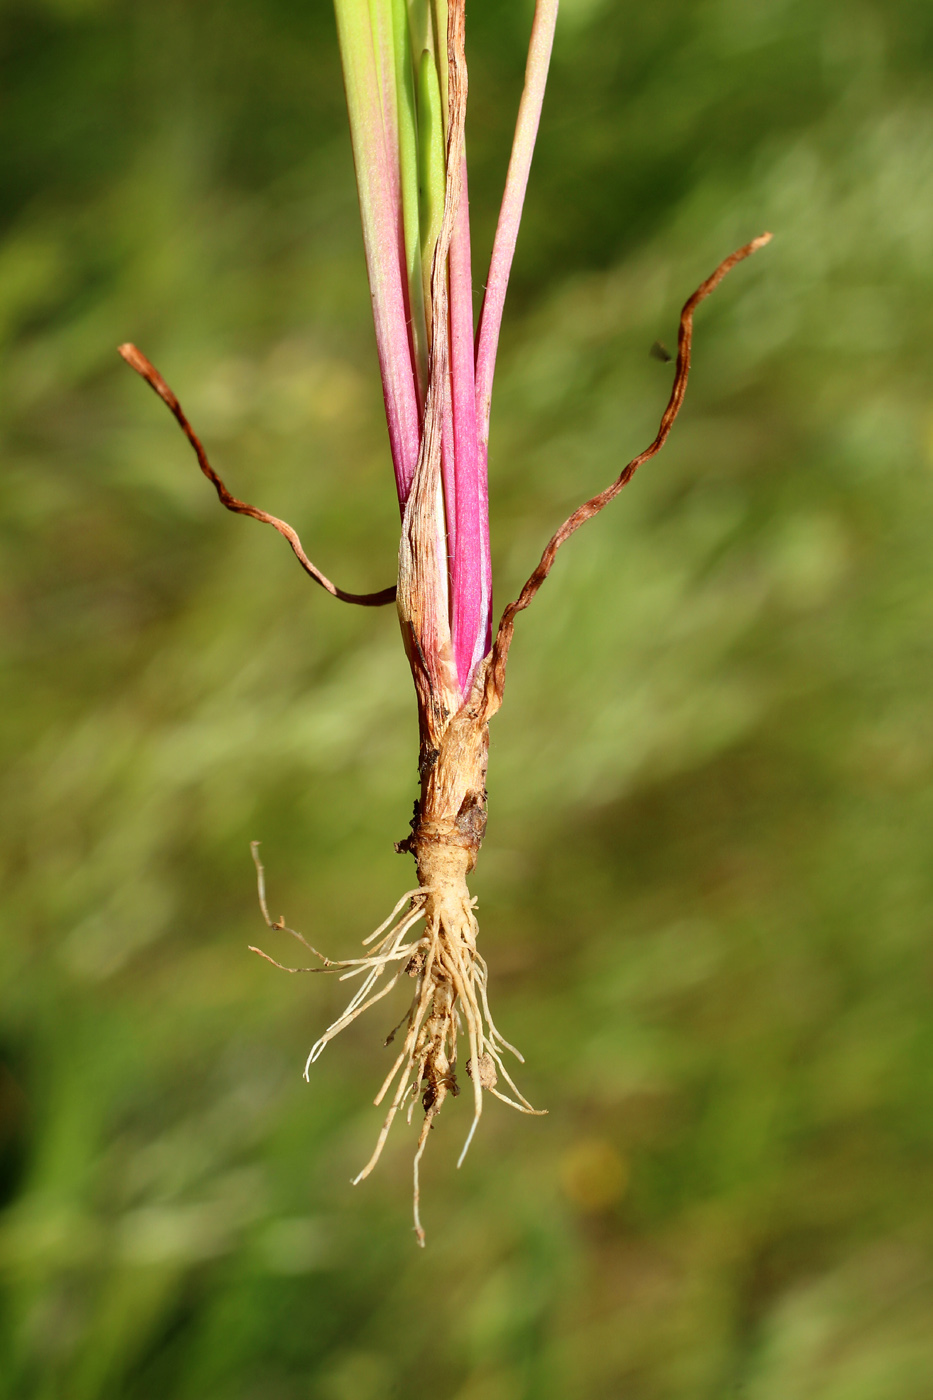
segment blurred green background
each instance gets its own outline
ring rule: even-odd
[[[700,311],[690,394],[670,445],[614,507],[571,542],[514,641],[505,709],[493,723],[489,831],[475,883],[499,1026],[527,1055],[521,1086],[550,1116],[524,1120],[492,1101],[463,1170],[453,1168],[469,1115],[462,1101],[444,1110],[424,1168],[425,1253],[416,1250],[409,1217],[413,1129],[397,1128],[377,1175],[351,1190],[382,1117],[370,1102],[390,1057],[381,1044],[403,1003],[358,1021],[301,1081],[305,1052],[342,1003],[338,984],[283,976],[245,951],[262,934],[247,843],[262,840],[272,907],[334,955],[349,956],[413,879],[395,853],[416,793],[414,699],[392,613],[344,609],[309,584],[275,533],[222,513],[165,409],[114,354],[118,341],[136,340],[172,382],[233,490],[296,523],[314,560],[348,589],[380,588],[393,577],[397,529],[332,14],[325,0],[3,0],[0,120],[0,371],[4,769],[0,842],[5,888],[0,956],[0,1395],[5,1400],[381,1400],[426,1396],[458,1400],[927,1400],[933,1392],[933,549],[933,423],[928,356],[933,326],[933,8],[921,0],[566,0],[508,310],[492,424],[493,542],[499,604],[514,594],[555,524],[652,437],[671,377],[648,347],[674,341],[680,303],[725,253],[767,227],[776,238]],[[471,0],[471,150],[477,288],[481,285],[523,67],[528,0]],[[264,934],[269,952],[292,961],[285,935]]]

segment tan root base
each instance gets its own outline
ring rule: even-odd
[[[448,1095],[457,1096],[458,1041],[465,1032],[470,1052],[465,1066],[473,1086],[473,1119],[457,1164],[461,1166],[481,1116],[485,1091],[522,1113],[539,1114],[518,1089],[503,1062],[501,1053],[507,1049],[522,1063],[524,1057],[498,1032],[489,1011],[487,965],[477,950],[478,927],[466,878],[473,856],[465,847],[435,841],[419,853],[418,868],[422,886],[405,894],[382,925],[363,941],[371,951],[357,959],[332,961],[314,949],[300,933],[269,917],[265,896],[264,871],[258,857],[258,843],[252,844],[262,911],[268,927],[293,934],[320,962],[320,967],[287,968],[258,948],[250,949],[285,972],[338,972],[342,981],[360,978],[360,985],[343,1012],[311,1048],[304,1070],[305,1079],[326,1045],[362,1013],[390,993],[403,975],[415,980],[415,991],[405,1016],[386,1039],[387,1046],[404,1027],[402,1048],[373,1102],[378,1106],[393,1094],[371,1158],[353,1180],[354,1186],[368,1176],[378,1161],[396,1114],[407,1105],[406,1119],[410,1124],[420,1089],[424,1117],[412,1166],[414,1225],[419,1244],[425,1244],[420,1217],[420,1163],[433,1122]],[[514,1099],[497,1088],[500,1075],[515,1095]],[[420,938],[411,932],[423,921]]]

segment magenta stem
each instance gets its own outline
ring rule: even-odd
[[[448,522],[452,514],[450,577],[451,635],[461,694],[468,691],[475,666],[488,649],[491,635],[491,575],[488,524],[488,496],[484,460],[479,451],[474,369],[474,341],[469,213],[466,162],[464,155],[462,189],[450,245],[449,258],[450,353],[454,462],[454,510],[448,501]]]
[[[420,447],[421,426],[408,321],[407,277],[398,169],[397,113],[386,33],[382,30],[360,43],[358,31],[348,22],[342,6],[336,8],[347,94],[368,274],[389,438],[400,505],[404,505],[409,494]]]
[[[526,66],[525,79],[502,203],[491,258],[476,347],[476,411],[479,440],[483,448],[488,442],[492,385],[504,304],[515,249],[544,95],[558,10],[558,0],[537,0]]]

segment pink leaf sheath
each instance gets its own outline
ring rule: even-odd
[[[552,48],[559,0],[537,0],[531,35],[523,90],[501,208],[491,258],[479,328],[476,357],[476,396],[479,443],[483,457],[488,443],[491,394],[502,315],[540,118]]]
[[[466,160],[463,156],[461,194],[449,250],[450,348],[454,461],[454,503],[446,503],[449,526],[451,634],[461,696],[469,692],[475,667],[488,650],[491,638],[491,573],[488,522],[488,490],[485,470],[479,454],[474,373],[474,347],[469,212]]]
[[[361,43],[338,5],[337,17],[351,122],[351,135],[360,198],[363,232],[389,438],[400,504],[404,506],[411,487],[420,444],[420,427],[415,374],[410,341],[404,243],[398,169],[397,119],[391,63],[385,51],[386,35],[379,31],[371,42]]]
[[[441,468],[443,496],[445,507],[447,564],[447,572],[451,572],[456,540],[456,515],[455,511],[456,493],[454,435],[453,424],[452,389],[449,362],[445,368],[445,379],[443,387]]]

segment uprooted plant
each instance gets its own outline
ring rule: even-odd
[[[487,482],[487,451],[492,381],[505,296],[543,99],[559,0],[537,0],[517,125],[478,327],[474,333],[464,129],[467,93],[463,0],[335,0],[389,437],[402,519],[397,586],[361,596],[339,589],[312,564],[292,526],[234,497],[216,473],[173,392],[145,355],[128,343],[119,352],[170,407],[225,508],[273,525],[288,541],[306,572],[337,599],[369,607],[395,602],[416,692],[420,731],[420,792],[409,836],[396,847],[415,856],[419,886],[402,897],[388,919],[365,942],[369,950],[361,958],[331,962],[291,929],[318,965],[289,971],[331,971],[360,983],[344,1012],[314,1044],[304,1075],[329,1041],[406,977],[415,981],[410,1006],[386,1044],[403,1031],[401,1049],[374,1102],[390,1101],[374,1153],[355,1181],[370,1174],[399,1109],[410,1119],[420,1091],[424,1115],[414,1160],[414,1219],[419,1243],[425,1240],[419,1216],[419,1167],[427,1136],[448,1095],[457,1095],[458,1040],[468,1042],[474,1113],[460,1161],[474,1134],[487,1091],[521,1112],[535,1113],[508,1073],[503,1052],[521,1057],[498,1031],[489,1011],[487,967],[477,948],[478,928],[468,884],[485,831],[488,723],[501,704],[516,615],[528,606],[550,572],[560,545],[626,487],[640,465],[661,450],[683,401],[689,372],[694,311],[734,266],[769,240],[765,233],[728,256],[686,302],[681,313],[673,387],[655,439],[603,491],[581,505],[554,534],[518,597],[506,607],[493,637]],[[269,928],[286,928],[268,917],[262,867],[254,844],[261,908]]]

